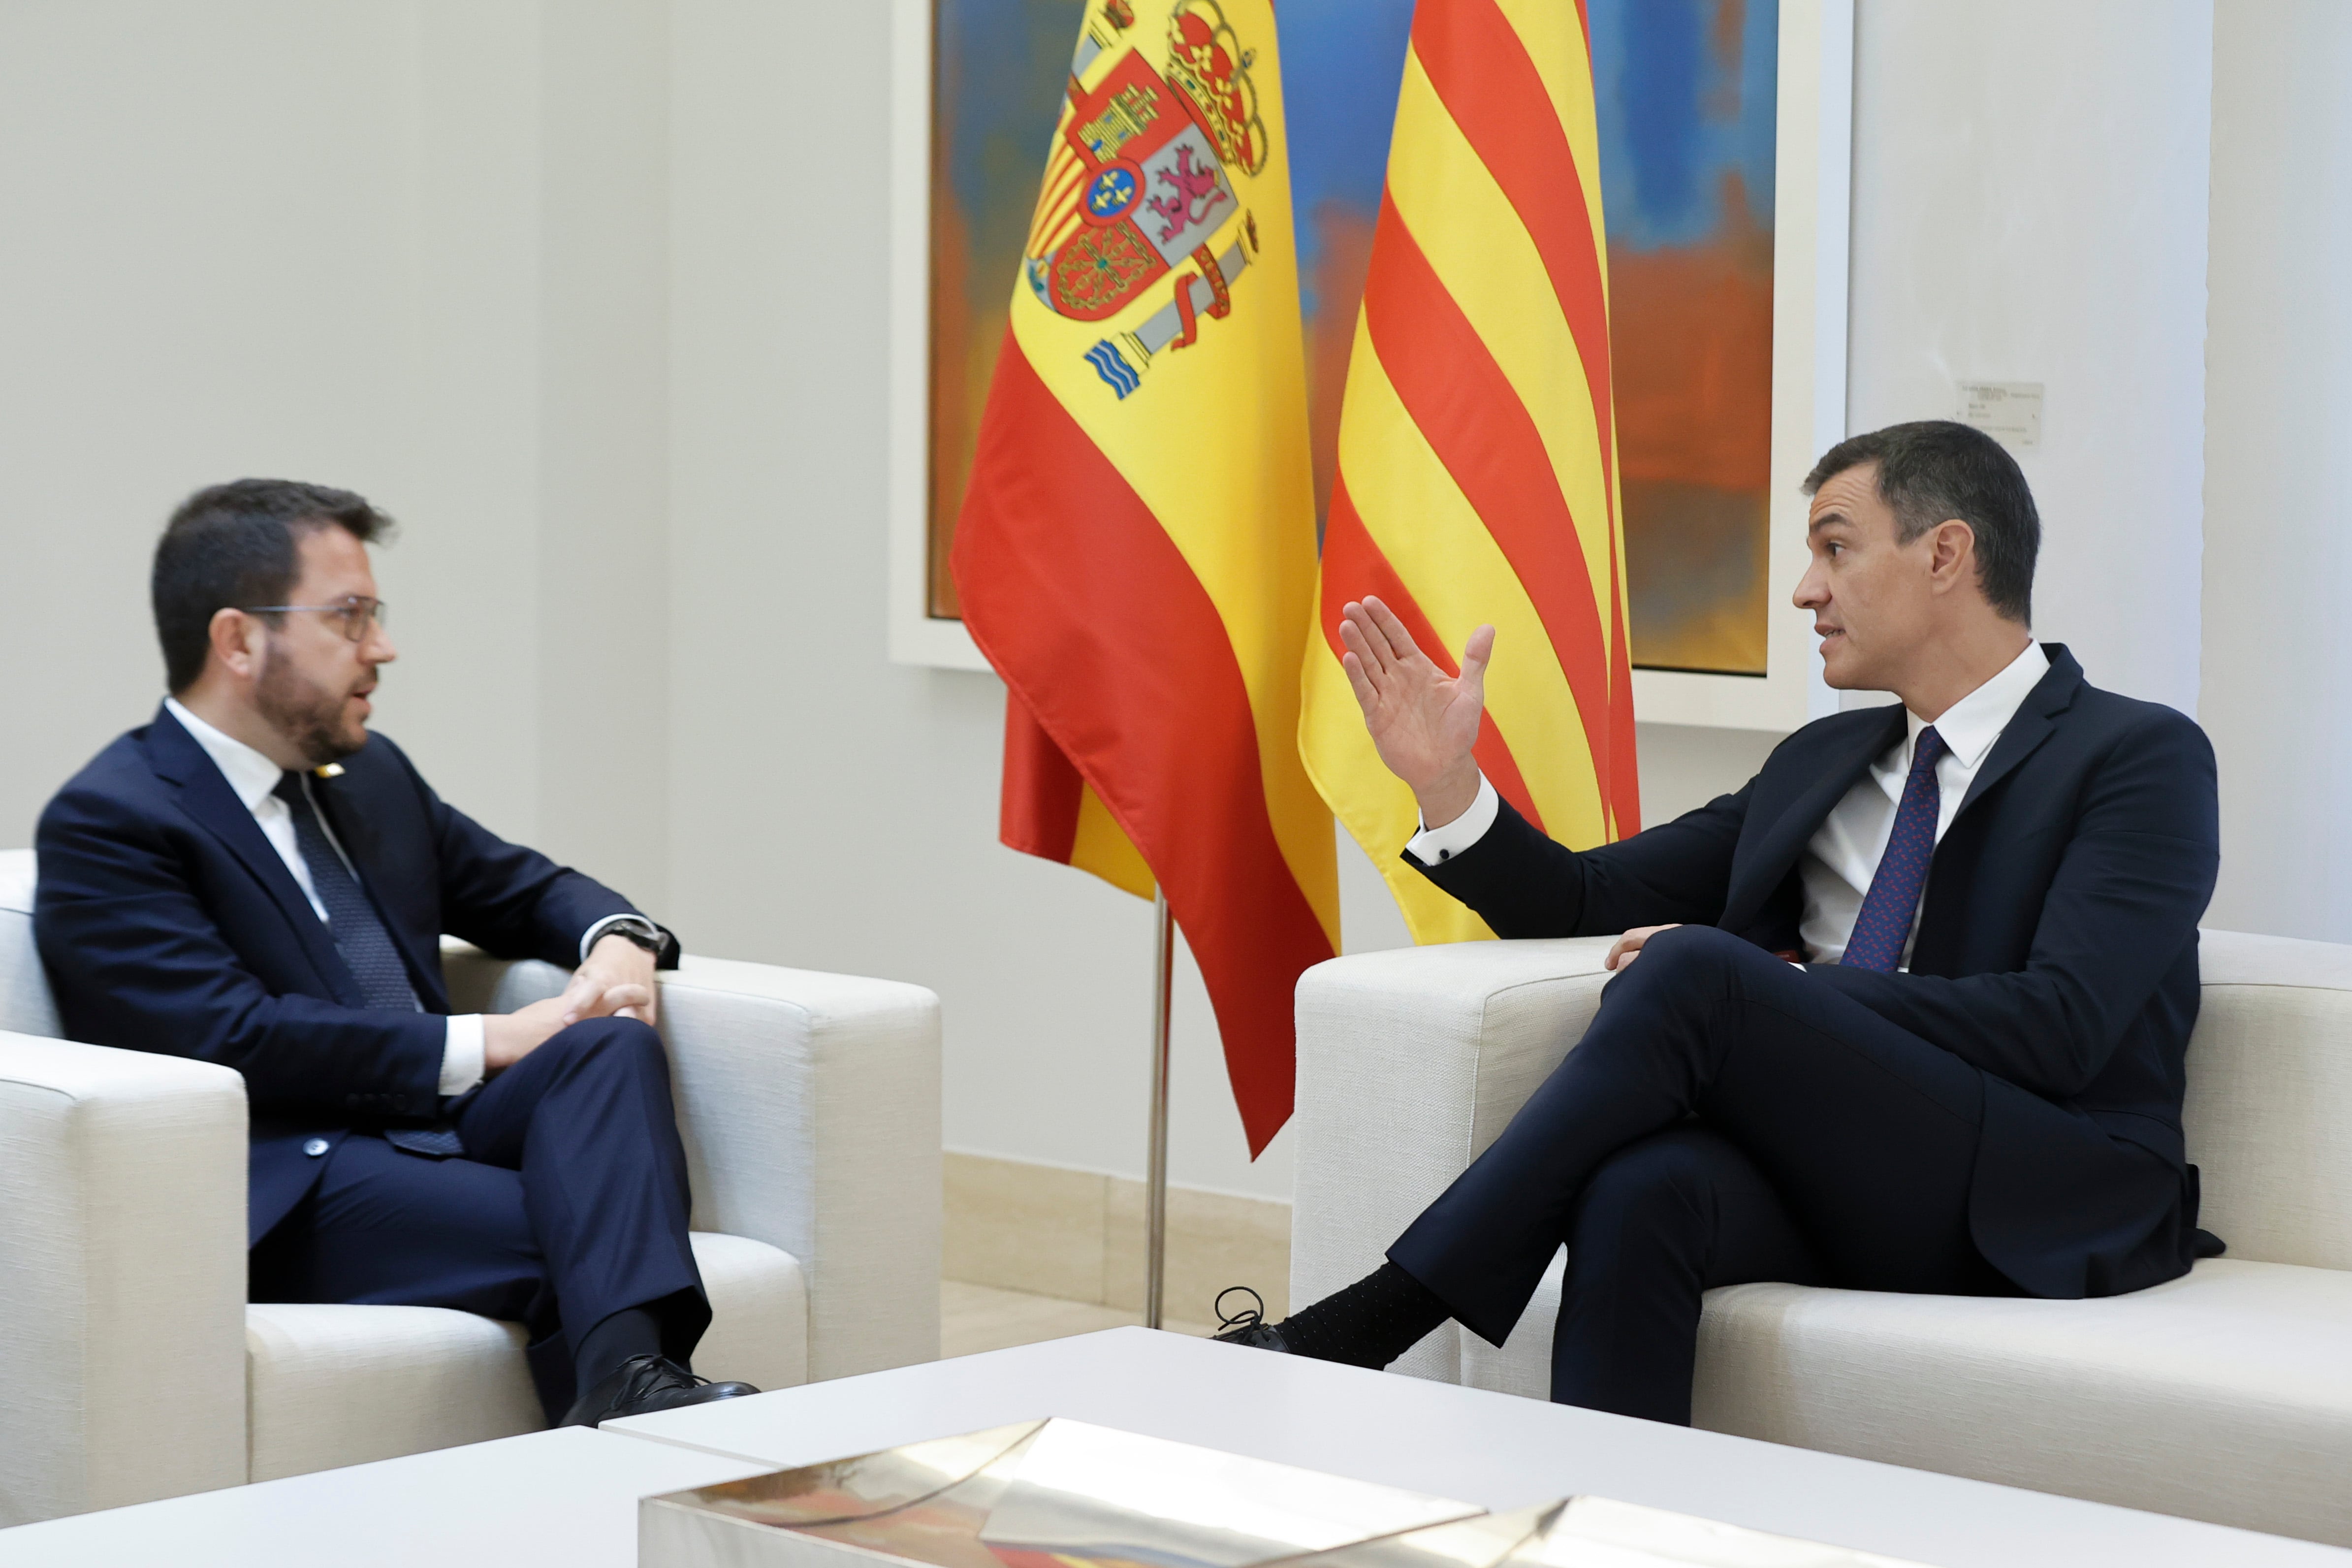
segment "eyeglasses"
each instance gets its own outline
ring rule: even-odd
[[[383,627],[388,621],[388,607],[382,600],[362,595],[350,595],[338,604],[320,605],[288,605],[238,607],[247,614],[279,614],[290,612],[317,613],[340,618],[344,637],[354,643],[364,641],[372,627]]]

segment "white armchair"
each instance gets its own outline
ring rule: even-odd
[[[30,936],[34,856],[0,851],[0,1526],[513,1435],[543,1426],[516,1326],[443,1309],[246,1303],[246,1107],[241,1078],[227,1068],[164,1055],[65,1043]],[[696,1370],[772,1388],[933,1359],[938,1354],[940,1179],[939,1010],[932,993],[912,985],[689,956],[662,981],[661,1011],[694,1195],[695,1251],[715,1309]],[[443,957],[455,1005],[499,1012],[561,989],[563,973],[541,963],[503,963],[453,942]]]
[[[2229,1241],[2228,1256],[2199,1263],[2188,1277],[2130,1296],[2080,1301],[1904,1296],[1763,1283],[1708,1293],[1694,1389],[1694,1422],[1714,1430],[2352,1546],[2352,947],[2210,931],[2202,934],[2203,1005],[2189,1055],[2189,1155],[2203,1168],[2203,1224]],[[1609,939],[1475,943],[1349,956],[1308,970],[1297,989],[1298,1064],[1292,1301],[1308,1302],[1369,1272],[1398,1233],[1476,1156],[1581,1036],[1598,1005]],[[1498,1350],[1449,1322],[1409,1353],[1397,1371],[1545,1398],[1562,1265],[1558,1258],[1508,1342]]]

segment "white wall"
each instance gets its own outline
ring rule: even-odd
[[[2045,538],[2035,595],[2037,634],[2073,647],[2094,683],[2194,712],[2198,710],[2208,167],[2212,25],[2211,0],[1980,0],[1966,5],[1864,0],[1857,16],[1849,418],[1853,431],[1955,413],[1958,380],[2043,382],[2047,389],[2042,448],[2017,454],[2041,509]]]
[[[147,555],[169,507],[200,484],[244,474],[296,476],[358,488],[408,524],[379,570],[404,657],[383,689],[382,721],[462,805],[505,833],[535,839],[658,903],[667,879],[663,751],[667,596],[663,587],[664,30],[658,7],[497,0],[260,0],[180,7],[113,0],[0,6],[0,202],[11,216],[0,254],[0,521],[9,631],[0,728],[13,742],[0,776],[0,838],[23,843],[47,793],[110,737],[152,711],[162,680],[144,601]]]
[[[2200,713],[2220,757],[2224,856],[2210,924],[2347,942],[2352,939],[2352,640],[2346,630],[2352,587],[2352,9],[2334,0],[2220,0],[2215,40],[2210,396],[2206,439],[2203,703]]]

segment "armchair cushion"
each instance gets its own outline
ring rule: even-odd
[[[249,1479],[262,1481],[540,1430],[546,1424],[524,1357],[525,1331],[519,1326],[454,1310],[428,1307],[255,1303],[246,1312]]]
[[[2189,1276],[2126,1296],[2071,1300],[1895,1295],[1762,1283],[1718,1289],[1706,1296],[1694,1388],[1694,1424],[1702,1428],[2229,1524],[2352,1545],[2352,1494],[2338,1483],[2352,1463],[2352,1272],[2223,1258],[2200,1262]],[[1500,1350],[1461,1335],[1465,1385],[1546,1398],[1562,1268],[1557,1258],[1511,1337]]]
[[[259,1481],[540,1430],[545,1420],[523,1356],[522,1329],[452,1309],[254,1303],[246,1311],[250,1479]],[[697,1232],[692,1245],[713,1305],[713,1324],[694,1359],[698,1373],[719,1379],[741,1379],[766,1390],[804,1383],[806,1301],[801,1268],[789,1255],[748,1238]]]

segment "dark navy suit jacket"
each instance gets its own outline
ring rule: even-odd
[[[307,1194],[325,1162],[303,1152],[314,1138],[332,1143],[354,1128],[431,1124],[441,1113],[438,1086],[449,1006],[437,942],[447,931],[498,955],[576,966],[582,935],[605,915],[636,911],[616,892],[530,849],[505,842],[439,799],[395,744],[375,734],[333,780],[313,779],[313,796],[372,896],[425,1012],[369,1009],[325,928],[254,818],[203,748],[167,710],[109,745],[52,799],[38,822],[35,934],[68,1038],[190,1057],[235,1068],[246,1079],[250,1118],[249,1235],[257,1242]]]
[[[1908,973],[1811,964],[1814,978],[1983,1071],[1987,1099],[1972,1195],[1972,1230],[1986,1258],[2031,1294],[2061,1298],[2116,1293],[2179,1275],[2195,1248],[2196,1171],[2186,1163],[2181,1122],[2188,1044],[2200,1000],[2196,928],[2215,884],[2219,858],[2215,761],[2203,731],[2177,710],[2094,689],[2063,645],[2044,644],[2052,664],[1995,743],[1934,854]],[[1808,840],[1873,761],[1902,738],[1906,720],[1898,705],[1832,715],[1789,736],[1742,790],[1619,843],[1579,854],[1548,839],[1508,806],[1477,844],[1423,872],[1508,938],[1595,935],[1671,922],[1713,924],[1772,950],[1795,949],[1803,898],[1797,870]],[[2159,1157],[2179,1179],[2150,1184],[2145,1159],[2116,1147],[2118,1140]]]

